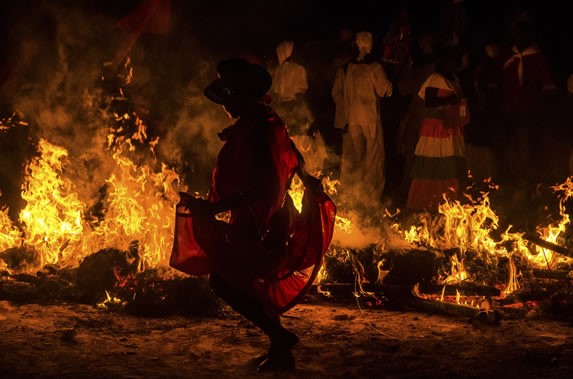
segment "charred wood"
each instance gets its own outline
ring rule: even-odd
[[[545,248],[562,255],[573,258],[573,251],[569,249],[553,243],[545,240],[538,236],[531,234],[525,234],[523,238],[543,248]]]
[[[537,278],[545,279],[564,280],[573,280],[573,271],[565,270],[553,271],[555,270],[537,269],[533,269],[533,276]]]
[[[446,285],[440,284],[436,284],[421,282],[419,288],[420,292],[426,294],[439,294],[443,293],[448,296],[454,296],[458,293],[463,296],[489,296],[496,297],[501,295],[501,291],[497,287],[476,284],[471,282],[466,282],[455,284],[450,284]]]
[[[443,291],[445,296],[454,296],[458,293],[463,296],[489,296],[493,297],[501,295],[501,291],[497,288],[490,286],[477,284],[469,282],[467,283],[451,284],[447,285],[427,283],[420,283],[419,291],[424,294],[441,294]],[[367,292],[382,293],[388,296],[407,296],[411,294],[413,286],[408,284],[402,285],[394,284],[362,283],[361,288]],[[355,290],[356,286],[354,283],[323,283],[314,285],[320,290],[338,294],[344,292],[349,293]]]

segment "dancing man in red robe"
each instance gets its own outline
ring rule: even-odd
[[[320,181],[306,173],[302,157],[289,137],[284,123],[270,107],[265,95],[271,86],[271,76],[264,68],[241,59],[228,59],[217,65],[218,78],[206,88],[205,95],[214,102],[221,105],[236,122],[218,134],[225,143],[218,156],[208,200],[198,199],[182,192],[177,211],[174,247],[170,263],[175,268],[192,275],[210,275],[211,288],[236,311],[260,328],[271,339],[268,353],[255,360],[259,370],[291,369],[296,365],[291,350],[300,339],[281,325],[280,315],[298,303],[316,278],[324,255],[331,241],[336,210],[332,201],[323,191]],[[302,211],[297,212],[287,191],[295,173],[300,177],[305,186]],[[219,221],[214,215],[230,210],[230,221]]]

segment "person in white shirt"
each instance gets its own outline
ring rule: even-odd
[[[392,84],[388,79],[381,64],[373,59],[371,55],[372,45],[372,35],[368,32],[361,32],[356,34],[356,42],[358,49],[358,54],[355,59],[338,69],[332,91],[332,96],[336,105],[335,128],[344,130],[341,170],[341,178],[342,186],[347,189],[347,194],[354,186],[359,185],[362,193],[368,194],[368,199],[377,202],[381,200],[385,182],[384,169],[384,144],[379,107],[379,98],[392,95]]]

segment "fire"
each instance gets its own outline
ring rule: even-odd
[[[420,215],[419,224],[401,232],[399,224],[392,225],[394,229],[399,231],[407,242],[442,250],[455,249],[456,253],[451,257],[449,266],[441,279],[443,284],[458,283],[468,279],[473,279],[466,268],[465,261],[465,255],[470,250],[481,254],[481,259],[488,265],[497,266],[500,257],[506,257],[509,276],[504,294],[509,294],[520,288],[519,280],[520,274],[515,264],[515,259],[517,255],[525,257],[528,263],[537,267],[550,267],[555,263],[564,261],[571,262],[571,258],[560,256],[552,251],[538,246],[532,249],[524,238],[524,233],[511,232],[511,224],[501,235],[501,239],[497,240],[492,237],[492,233],[499,228],[499,218],[490,205],[489,193],[482,192],[480,197],[475,200],[470,195],[465,195],[467,202],[453,201],[444,196],[444,201],[439,207],[437,217],[426,213]],[[537,232],[543,240],[557,244],[564,234],[570,222],[566,207],[567,201],[573,197],[573,177],[569,177],[564,183],[551,187],[557,193],[559,200],[559,212],[560,220],[553,224],[538,227]]]
[[[147,141],[146,127],[136,118],[137,131],[130,138],[118,137],[112,133],[108,136],[108,150],[112,156],[112,172],[106,180],[107,192],[103,202],[105,214],[101,220],[87,219],[86,206],[80,199],[73,182],[66,172],[69,161],[68,152],[63,147],[54,145],[45,139],[39,139],[37,156],[30,161],[26,168],[22,196],[27,204],[20,214],[22,231],[13,225],[7,214],[7,209],[0,210],[0,251],[23,245],[33,248],[39,255],[39,266],[47,264],[76,265],[86,255],[104,248],[116,248],[124,250],[137,247],[142,269],[167,264],[167,256],[171,249],[174,227],[175,207],[178,201],[179,176],[174,170],[161,163],[161,168],[157,173],[148,162],[138,164],[133,157],[134,140],[153,150],[158,140]]]
[[[81,240],[85,225],[83,219],[83,214],[85,206],[79,199],[72,182],[63,175],[64,168],[67,163],[68,153],[64,148],[50,144],[46,139],[40,139],[38,146],[39,156],[34,158],[28,165],[26,169],[26,180],[22,194],[22,198],[28,203],[19,216],[24,226],[24,244],[35,247],[41,258],[41,264],[52,264],[65,261],[73,255],[75,245]]]
[[[179,183],[179,175],[162,163],[160,172],[154,173],[148,165],[138,165],[128,158],[120,144],[113,156],[115,169],[107,180],[109,191],[105,204],[106,211],[105,218],[94,229],[84,245],[84,250],[93,251],[105,247],[112,247],[125,250],[135,241],[138,245],[139,251],[144,267],[155,267],[165,262],[167,255],[171,250],[172,239],[174,228],[173,217],[178,199],[178,195],[175,189]]]
[[[563,237],[570,222],[570,218],[566,208],[566,204],[573,196],[573,177],[568,177],[564,183],[551,187],[557,195],[559,199],[559,210],[560,220],[556,223],[542,227],[537,227],[537,232],[542,239],[552,243],[558,244],[560,238]],[[550,267],[559,262],[571,261],[571,258],[560,256],[556,254],[551,250],[536,246],[534,254],[526,249],[526,255],[529,261],[539,267]]]
[[[420,215],[420,224],[402,232],[404,239],[409,242],[444,251],[449,250],[455,251],[439,280],[443,284],[459,283],[473,278],[468,271],[465,261],[467,252],[471,250],[480,254],[480,258],[488,264],[497,265],[499,257],[506,257],[510,263],[509,275],[506,288],[512,291],[519,287],[517,280],[518,274],[512,259],[513,251],[506,250],[504,242],[522,238],[516,234],[504,233],[502,241],[495,241],[490,234],[499,227],[499,218],[490,206],[489,193],[483,192],[475,201],[471,196],[466,195],[467,202],[463,203],[458,200],[451,200],[444,195],[444,202],[438,207],[438,215],[434,217],[427,213]]]
[[[301,179],[295,175],[288,192],[292,199],[296,210],[300,213],[302,210],[302,203],[304,192],[304,185]],[[350,219],[337,214],[335,218],[335,228],[334,233],[350,234],[352,231],[352,222]],[[330,195],[337,195],[337,186],[341,183],[337,180],[333,180],[326,176],[322,180],[324,191]]]
[[[103,309],[107,309],[114,306],[122,306],[126,304],[126,302],[117,297],[113,296],[111,296],[107,290],[105,292],[106,296],[105,300],[101,302],[96,304],[97,307]]]
[[[20,246],[22,237],[21,232],[13,224],[11,220],[8,215],[8,208],[3,208],[5,209],[0,209],[0,251],[3,251],[11,247]]]
[[[304,192],[304,185],[301,179],[296,175],[295,175],[292,181],[288,192],[293,201],[294,206],[299,213],[302,212],[302,204]]]

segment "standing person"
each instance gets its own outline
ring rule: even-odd
[[[411,58],[410,46],[411,44],[411,27],[408,14],[405,9],[401,9],[397,15],[393,19],[390,24],[389,29],[383,40],[383,48],[382,61],[388,64],[386,67],[390,67],[389,77],[395,82],[400,78],[403,71],[410,64]]]
[[[464,45],[465,35],[468,28],[468,22],[464,0],[450,0],[448,4],[444,8],[441,15],[441,19],[439,23],[440,35],[439,34],[440,40],[444,42],[445,46],[455,47]]]
[[[291,350],[300,339],[281,325],[280,314],[297,304],[315,279],[332,236],[335,213],[334,203],[323,192],[319,181],[306,173],[303,160],[288,135],[285,125],[265,101],[265,95],[271,86],[271,76],[264,68],[241,59],[228,59],[217,65],[218,78],[206,88],[205,95],[212,101],[223,106],[226,112],[237,121],[218,135],[225,142],[218,156],[208,200],[198,199],[182,192],[177,211],[174,247],[170,263],[173,267],[192,275],[211,275],[210,280],[213,291],[236,311],[260,328],[270,339],[269,352],[258,359],[258,370],[291,369],[295,364]],[[287,190],[296,172],[305,185],[302,213],[297,213]],[[230,222],[218,221],[214,216],[223,211],[230,211]]]
[[[342,26],[338,31],[338,42],[334,53],[333,62],[335,66],[334,68],[337,69],[342,66],[348,64],[355,56],[355,47],[354,43],[355,39],[354,32],[349,26]]]
[[[400,187],[400,196],[403,205],[406,201],[411,179],[410,175],[414,158],[414,153],[419,137],[422,120],[424,116],[424,101],[418,95],[420,88],[428,78],[436,69],[436,59],[434,51],[434,36],[426,32],[420,34],[416,39],[416,44],[413,50],[413,59],[411,67],[407,68],[399,82],[398,87],[401,95],[409,97],[409,105],[405,116],[401,121],[398,133],[398,149],[403,158],[404,165],[403,166],[402,181]]]
[[[424,102],[424,115],[421,126],[419,139],[415,151],[415,155],[412,170],[412,177],[407,202],[407,208],[418,210],[435,211],[443,199],[443,193],[452,198],[460,194],[462,180],[466,177],[464,127],[468,121],[468,113],[467,106],[462,98],[462,92],[459,80],[456,75],[461,59],[458,49],[450,47],[443,50],[440,54],[437,64],[437,70],[424,83],[417,94]]]
[[[292,61],[291,57],[293,53],[294,43],[291,41],[282,41],[276,48],[278,64],[274,72],[272,86],[270,90],[270,95],[273,101],[274,107],[277,112],[285,122],[290,136],[306,134],[312,123],[312,115],[305,97],[308,88],[307,73],[306,69],[301,65]]]
[[[503,145],[497,147],[497,162],[500,167],[499,171],[513,174],[509,178],[524,190],[544,173],[542,149],[544,139],[542,114],[544,95],[555,91],[556,87],[553,82],[549,63],[546,57],[534,42],[532,26],[528,21],[516,21],[512,27],[512,33],[514,44],[510,52],[503,60],[503,69],[501,77],[501,108],[505,121],[505,128],[498,141],[506,141]]]
[[[371,55],[372,45],[372,35],[368,32],[361,32],[356,34],[356,42],[358,49],[358,54],[355,59],[338,70],[332,90],[332,96],[336,105],[335,127],[344,131],[341,170],[341,180],[348,193],[355,186],[360,186],[360,192],[368,195],[368,201],[380,202],[384,188],[385,181],[384,172],[384,144],[379,107],[379,98],[392,95],[392,85],[379,62],[374,61]]]
[[[385,193],[387,197],[394,198],[398,194],[403,178],[403,169],[404,163],[403,158],[398,149],[398,138],[400,130],[400,122],[407,110],[409,100],[398,91],[394,91],[391,97],[387,97],[380,100],[380,109],[383,129],[385,161],[390,163],[386,165],[385,175],[386,179],[385,186]],[[383,41],[383,53],[381,58],[384,69],[393,86],[397,86],[405,70],[411,64],[411,53],[410,49],[411,39],[411,28],[408,15],[405,9],[401,9],[390,24],[389,30]]]
[[[468,168],[471,172],[474,179],[480,180],[490,177],[497,176],[493,159],[493,152],[491,148],[494,141],[493,137],[503,126],[500,110],[500,76],[499,47],[497,43],[491,41],[485,44],[480,61],[473,75],[473,86],[474,96],[473,109],[471,109],[472,120],[466,132]]]
[[[306,96],[308,85],[306,69],[301,65],[292,61],[291,57],[293,53],[294,43],[290,41],[284,41],[279,44],[276,49],[278,64],[273,76],[273,82],[270,93],[276,112],[285,121],[289,134],[294,141],[298,149],[304,153],[307,169],[311,172],[321,171],[326,155],[326,151],[323,140],[313,127],[314,120]]]

